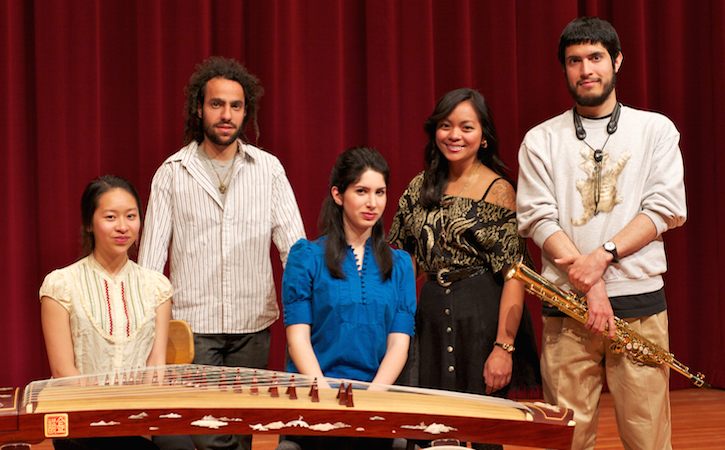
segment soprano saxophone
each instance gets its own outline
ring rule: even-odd
[[[665,364],[686,377],[697,387],[711,388],[709,384],[704,381],[704,375],[698,372],[695,376],[691,373],[689,368],[677,360],[672,353],[635,332],[625,321],[615,316],[616,333],[609,348],[616,353],[625,351],[627,356],[635,362],[648,365],[660,365]],[[506,274],[506,279],[517,279],[525,285],[526,291],[555,307],[568,316],[583,324],[587,323],[588,315],[588,308],[584,297],[579,298],[577,294],[571,292],[565,293],[546,279],[519,261],[512,265]]]

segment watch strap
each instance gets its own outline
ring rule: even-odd
[[[609,241],[602,245],[604,249],[613,256],[611,263],[618,263],[618,253],[616,247],[616,246],[613,242]],[[607,248],[610,247],[612,248]]]
[[[515,349],[514,345],[506,343],[494,342],[494,346],[497,346],[509,353],[514,353]]]

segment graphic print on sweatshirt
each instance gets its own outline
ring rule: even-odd
[[[584,211],[579,219],[571,219],[573,226],[581,226],[587,223],[597,212],[611,212],[614,206],[622,202],[623,198],[617,194],[616,184],[619,177],[631,155],[628,151],[624,151],[619,159],[613,166],[609,167],[610,154],[605,152],[602,154],[601,171],[601,184],[599,188],[599,203],[594,202],[597,191],[597,173],[600,169],[594,158],[594,152],[587,147],[583,147],[580,153],[584,160],[579,166],[586,174],[588,178],[576,180],[576,187],[581,194]]]

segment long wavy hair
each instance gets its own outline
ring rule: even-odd
[[[329,188],[336,187],[341,194],[345,192],[349,186],[355,184],[368,169],[382,174],[387,187],[389,179],[389,168],[387,163],[380,153],[368,147],[354,147],[344,151],[338,158],[330,176]],[[321,236],[327,235],[327,240],[325,253],[328,270],[334,278],[344,279],[345,275],[342,269],[342,265],[347,254],[348,248],[344,229],[343,214],[343,208],[335,202],[330,192],[323,203],[318,220],[318,227]],[[393,265],[392,252],[386,241],[383,226],[382,216],[371,229],[371,245],[374,257],[384,281],[391,277]]]
[[[93,223],[93,217],[98,205],[99,200],[102,195],[111,190],[117,188],[123,189],[133,196],[136,201],[139,213],[140,225],[139,232],[142,228],[143,222],[143,212],[139,195],[135,188],[129,181],[124,178],[108,174],[95,179],[89,183],[85,189],[81,199],[81,217],[82,221],[81,234],[82,247],[84,256],[91,254],[95,248],[95,240],[91,230]]]
[[[425,122],[424,128],[429,137],[424,154],[426,167],[420,195],[420,204],[427,208],[439,205],[448,182],[449,170],[448,162],[439,149],[436,142],[436,132],[441,121],[447,118],[460,103],[467,101],[471,104],[475,111],[482,128],[483,136],[487,143],[487,147],[482,146],[478,149],[477,158],[480,162],[513,184],[511,177],[506,172],[507,167],[499,155],[499,141],[491,113],[487,103],[484,98],[478,91],[468,88],[462,88],[447,93],[441,97],[432,113]]]
[[[245,143],[250,142],[243,131],[251,120],[255,133],[255,139],[259,139],[259,129],[257,121],[257,113],[259,105],[259,100],[264,91],[257,77],[249,73],[243,65],[234,59],[229,59],[218,56],[214,56],[204,61],[196,66],[196,71],[190,78],[189,85],[184,88],[186,99],[184,109],[186,116],[184,134],[184,145],[194,140],[198,143],[202,142],[204,138],[202,118],[198,117],[198,106],[204,104],[206,83],[210,80],[219,77],[238,82],[242,87],[244,92],[246,113],[242,123],[240,136]]]

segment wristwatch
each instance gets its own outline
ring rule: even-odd
[[[607,241],[607,242],[603,244],[603,248],[613,256],[612,263],[618,263],[618,254],[616,246],[612,241]]]
[[[494,346],[496,346],[500,347],[509,353],[512,353],[516,350],[515,349],[514,345],[506,343],[504,343],[494,342]]]

